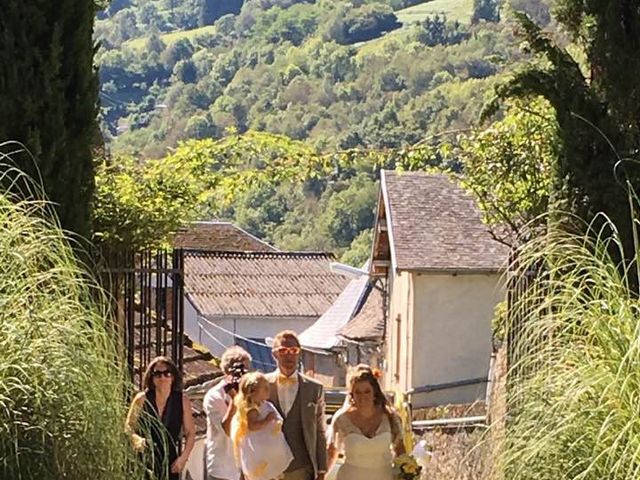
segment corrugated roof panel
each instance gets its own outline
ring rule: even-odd
[[[364,275],[362,277],[352,280],[338,297],[331,307],[311,326],[301,333],[299,337],[302,345],[310,348],[325,349],[331,349],[339,343],[338,333],[342,327],[346,325],[355,313],[367,288],[368,282],[368,276]]]
[[[202,315],[211,316],[270,316],[319,317],[333,302],[349,281],[345,276],[330,271],[329,264],[334,258],[324,253],[258,252],[219,252],[185,251],[185,289]]]

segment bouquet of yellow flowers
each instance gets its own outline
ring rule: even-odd
[[[414,480],[419,478],[422,470],[422,466],[417,461],[413,455],[409,454],[404,454],[394,458],[393,465],[394,476],[396,480]]]
[[[429,453],[426,449],[426,442],[423,440],[415,445],[412,429],[411,415],[405,394],[398,390],[395,393],[395,409],[402,421],[402,436],[405,453],[396,457],[393,462],[394,475],[396,480],[415,480],[420,478],[424,463]]]

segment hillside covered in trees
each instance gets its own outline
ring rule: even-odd
[[[420,4],[413,0],[324,0],[297,2],[290,0],[253,0],[221,2],[212,0],[113,0],[107,9],[97,14],[96,37],[101,43],[99,54],[103,132],[113,155],[130,154],[139,162],[162,158],[184,141],[209,139],[240,138],[247,132],[262,131],[305,143],[315,154],[366,149],[382,152],[451,138],[477,125],[481,109],[493,95],[493,86],[525,58],[508,19],[508,9],[526,10],[543,27],[551,22],[547,3],[530,0],[512,0],[503,6],[494,0],[434,0]],[[366,257],[376,198],[377,169],[343,164],[330,176],[298,179],[294,185],[278,181],[242,190],[222,207],[204,209],[201,216],[230,219],[282,248],[330,250],[342,255],[344,260],[356,264]],[[394,160],[373,163],[394,168]]]

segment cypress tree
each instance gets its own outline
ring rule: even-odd
[[[94,186],[92,146],[98,144],[97,109],[98,81],[93,62],[95,48],[92,37],[95,9],[93,0],[4,0],[0,17],[0,142],[15,141],[22,142],[31,154],[19,153],[11,156],[12,162],[34,179],[41,179],[47,197],[54,204],[63,228],[87,237],[91,234],[91,202]],[[5,149],[16,150],[16,145],[5,145]]]

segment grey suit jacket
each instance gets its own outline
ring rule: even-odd
[[[303,434],[307,451],[312,462],[316,477],[319,472],[327,472],[327,467],[325,423],[324,413],[325,409],[323,390],[322,384],[302,374],[298,373],[299,388],[298,395],[301,401]],[[270,401],[275,404],[279,404],[277,392],[277,371],[265,375],[270,385]]]

